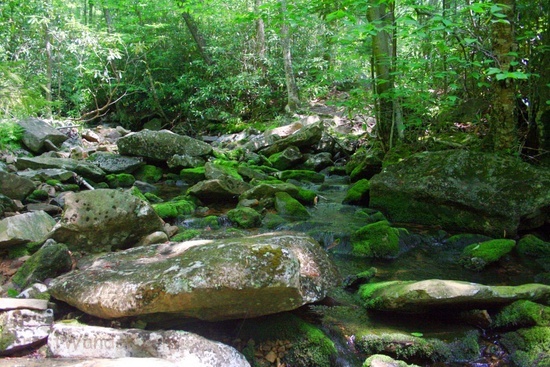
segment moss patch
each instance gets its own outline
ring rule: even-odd
[[[134,176],[130,174],[125,173],[122,173],[118,174],[110,174],[105,177],[108,184],[110,188],[117,188],[121,187],[125,188],[130,187],[134,184],[135,180]]]
[[[550,326],[550,307],[526,300],[519,300],[503,308],[494,318],[492,325],[492,327],[501,328],[526,327],[531,326]]]
[[[280,216],[288,220],[306,220],[311,216],[307,210],[301,203],[285,192],[277,192],[275,195],[275,208]]]
[[[190,168],[185,168],[180,171],[180,177],[185,181],[191,184],[194,184],[201,181],[205,180],[205,168],[203,165],[202,167]]]
[[[546,326],[536,326],[530,328],[522,329],[512,332],[504,334],[501,339],[501,342],[510,353],[513,361],[518,367],[531,367],[535,366],[544,367],[550,366],[550,327]]]
[[[541,257],[550,257],[550,243],[542,240],[534,235],[530,234],[521,238],[518,243],[518,252],[524,256]]]
[[[161,168],[151,165],[144,165],[138,169],[135,173],[136,179],[149,183],[156,183],[162,178],[163,172]]]
[[[153,209],[154,209],[158,216],[164,219],[176,218],[179,217],[192,214],[195,209],[195,205],[193,202],[186,200],[179,200],[177,201],[166,202],[164,203],[152,204]]]
[[[242,228],[250,228],[259,227],[261,224],[262,218],[260,214],[253,209],[248,207],[242,207],[233,209],[228,212],[227,215],[230,220],[237,225]]]
[[[369,199],[370,182],[366,179],[361,179],[351,186],[347,192],[345,197],[342,202],[343,204],[362,205],[368,205]]]
[[[394,258],[399,254],[399,230],[390,226],[389,222],[385,221],[379,221],[381,222],[372,223],[365,226],[353,233],[351,238],[352,242],[352,255],[363,257]]]
[[[501,239],[497,239],[484,242],[471,244],[464,249],[459,262],[465,267],[472,270],[480,271],[488,265],[497,261],[502,257],[510,252],[514,248],[516,244],[514,240]]]

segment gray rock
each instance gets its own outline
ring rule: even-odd
[[[68,249],[65,244],[56,243],[50,239],[21,266],[13,276],[12,281],[21,288],[25,288],[35,282],[40,282],[46,279],[55,277],[71,270],[72,264],[72,260]]]
[[[212,147],[206,143],[190,137],[173,133],[167,130],[155,131],[143,130],[139,132],[128,134],[117,141],[119,152],[123,155],[138,156],[153,160],[166,161],[176,154],[197,157],[210,155],[212,151]]]
[[[274,154],[269,157],[269,161],[272,163],[273,167],[279,170],[285,170],[290,168],[300,162],[301,162],[303,156],[298,148],[294,146],[290,146],[279,153]]]
[[[48,234],[55,225],[55,220],[45,212],[41,211],[21,214],[6,218],[0,221],[0,248],[3,248],[15,245],[45,240]]]
[[[37,311],[24,309],[7,311],[0,314],[0,353],[5,354],[13,353],[21,349],[34,345],[43,341],[48,337],[53,320],[53,314],[52,310]]]
[[[38,157],[26,158],[17,158],[16,167],[21,170],[28,169],[40,169],[53,168],[62,169],[74,172],[86,178],[89,178],[95,181],[100,181],[105,177],[105,172],[95,165],[89,162],[81,160],[76,160],[68,158],[64,158],[50,157],[43,155]]]
[[[361,287],[360,293],[366,307],[383,311],[391,311],[411,313],[426,312],[436,309],[481,309],[509,304],[515,301],[524,299],[545,304],[550,304],[550,286],[539,284],[528,284],[517,286],[492,286],[460,281],[432,279],[421,281],[393,281],[368,284]]]
[[[313,170],[318,172],[334,164],[331,153],[327,152],[323,152],[311,156],[307,158],[303,165],[305,169]]]
[[[177,153],[168,160],[167,164],[169,168],[192,168],[197,167],[204,166],[206,162],[204,158],[192,156],[185,154],[181,155]]]
[[[323,299],[329,289],[340,281],[337,273],[326,253],[310,236],[294,233],[279,233],[232,239],[192,241],[145,246],[102,256],[89,265],[55,279],[50,285],[51,296],[68,303],[91,315],[109,319],[130,316],[165,313],[208,320],[219,320],[254,317],[286,311]]]
[[[0,216],[1,216],[6,212],[10,212],[16,210],[16,206],[12,199],[2,194],[0,194]]]
[[[96,152],[89,157],[88,160],[96,165],[104,171],[108,173],[131,173],[140,167],[145,164],[143,158],[139,157],[131,157],[119,155],[111,153],[103,152]]]
[[[293,146],[300,148],[303,147],[311,147],[317,145],[322,136],[322,123],[316,123],[304,127],[291,135],[275,142],[271,145],[260,150],[260,153],[269,156],[276,153],[281,152],[288,147]]]
[[[251,188],[251,185],[235,178],[229,176],[225,176],[218,179],[207,180],[199,182],[188,189],[188,193],[198,198],[202,201],[206,203],[214,202],[222,200],[223,201],[228,201],[237,202],[241,194]]]
[[[31,193],[35,189],[35,185],[31,179],[19,176],[20,175],[0,171],[0,193],[12,199],[18,200],[22,200]]]
[[[4,311],[21,309],[25,309],[43,311],[47,310],[48,302],[47,300],[39,299],[27,299],[5,298],[0,298],[0,311]]]
[[[21,120],[17,123],[25,130],[21,141],[34,153],[40,153],[51,150],[57,150],[68,137],[42,120],[35,118],[30,118],[23,120]]]
[[[412,364],[408,364],[402,361],[396,360],[386,355],[380,354],[375,354],[366,359],[362,367],[420,367],[417,365]]]
[[[504,157],[492,154],[459,150],[418,153],[388,167],[370,180],[370,206],[384,212],[391,221],[441,225],[445,230],[486,234],[494,237],[513,236],[521,229],[532,229],[542,225],[550,218],[550,169],[536,168],[513,157]]]
[[[159,358],[174,362],[176,366],[211,367],[223,366],[228,367],[251,367],[242,354],[233,348],[218,342],[211,341],[200,336],[185,331],[148,331],[133,329],[124,330],[82,325],[75,325],[58,323],[53,326],[52,332],[48,340],[48,347],[53,356],[65,358]]]
[[[134,358],[130,357],[126,358],[122,358],[106,359],[102,358],[86,360],[63,358],[47,358],[43,359],[17,358],[12,357],[8,360],[0,360],[0,367],[125,367],[129,366],[136,367],[188,367],[164,359],[156,358]]]
[[[67,181],[73,178],[73,172],[63,169],[39,169],[35,170],[29,170],[16,172],[18,176],[27,178],[31,180],[40,181],[44,182],[51,179],[62,181],[62,182]]]
[[[156,231],[162,231],[163,223],[149,204],[132,195],[130,191],[124,191],[104,189],[75,193],[69,192],[63,198],[65,203],[62,218],[52,230],[50,237],[58,242],[67,244],[69,249],[94,253],[135,246],[142,238]]]

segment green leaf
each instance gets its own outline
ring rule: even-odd
[[[411,335],[417,337],[423,337],[423,333],[419,332],[411,332]]]
[[[496,68],[492,67],[488,69],[487,70],[487,75],[492,75],[502,73],[501,69],[500,68]]]

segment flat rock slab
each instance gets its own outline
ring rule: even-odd
[[[135,329],[116,329],[75,324],[58,323],[53,326],[52,331],[48,339],[48,347],[54,357],[67,358],[81,358],[85,359],[98,358],[150,358],[163,359],[173,362],[178,366],[209,367],[223,366],[232,367],[250,367],[245,357],[233,348],[218,342],[214,342],[192,333],[181,331],[147,331]]]
[[[468,282],[449,280],[431,279],[422,281],[396,281],[368,284],[361,287],[359,291],[365,306],[370,309],[410,313],[418,313],[444,309],[473,309],[483,307],[491,307],[509,304],[518,300],[529,300],[547,305],[550,304],[550,286],[539,284],[528,284],[517,286],[491,286]]]
[[[86,161],[67,158],[60,158],[44,156],[39,156],[37,157],[19,157],[16,163],[16,167],[21,170],[28,169],[61,169],[70,171],[82,176],[98,182],[102,181],[106,173],[100,168],[94,164]]]
[[[17,215],[15,216],[6,218],[0,221],[0,248],[3,248],[26,243],[33,241],[37,242],[45,239],[56,223],[54,219],[44,211],[37,211]]]
[[[321,246],[309,236],[292,233],[279,233],[232,239],[193,241],[145,246],[105,255],[79,269],[55,279],[51,284],[50,292],[56,298],[64,301],[91,315],[108,319],[130,316],[166,313],[206,320],[218,320],[254,317],[286,311],[323,299],[329,289],[337,285],[339,281],[335,268]]]
[[[0,298],[0,311],[12,310],[19,309],[46,310],[48,307],[48,301],[40,299],[27,299],[5,298]]]
[[[53,320],[53,310],[36,311],[34,310],[21,309],[19,310],[13,310],[0,313],[0,354],[9,354],[26,347],[32,346],[43,341],[48,337]]]

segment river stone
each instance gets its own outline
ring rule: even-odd
[[[124,156],[106,152],[96,152],[90,156],[88,160],[96,165],[104,171],[108,173],[132,173],[140,167],[145,164],[143,158],[139,157],[132,157]]]
[[[31,179],[19,176],[19,175],[6,172],[0,170],[0,193],[12,199],[18,200],[22,200],[35,190],[35,185]]]
[[[153,160],[162,161],[166,161],[176,154],[192,156],[193,157],[206,156],[212,153],[212,147],[206,143],[196,139],[186,136],[177,134],[167,130],[155,131],[143,130],[139,132],[129,134],[119,139],[117,142],[119,153],[123,155],[138,156]]]
[[[0,312],[0,354],[9,354],[29,346],[34,345],[44,340],[48,337],[53,320],[53,311],[49,309],[41,311],[22,309]]]
[[[230,176],[225,176],[218,179],[207,180],[199,182],[188,189],[188,193],[198,198],[202,201],[206,203],[225,201],[237,202],[240,195],[251,188],[251,185],[241,180],[239,180]]]
[[[134,246],[144,237],[154,232],[163,230],[163,222],[150,205],[127,191],[122,191],[111,189],[97,189],[99,190],[83,191],[78,193],[68,192],[64,197],[64,210],[61,219],[52,230],[50,237],[56,241],[65,244],[73,251],[84,251],[94,253],[126,248]]]
[[[42,155],[37,157],[19,157],[15,164],[17,168],[21,170],[28,169],[42,169],[53,168],[62,169],[74,172],[86,178],[96,181],[102,181],[105,175],[104,171],[95,165],[89,162],[81,160],[77,160],[69,158],[62,158],[50,157]]]
[[[69,358],[125,358],[129,357],[165,359],[174,362],[178,366],[209,367],[221,366],[234,367],[246,367],[250,366],[243,355],[233,348],[218,342],[211,341],[200,336],[184,331],[147,331],[135,329],[119,329],[73,324],[56,323],[48,340],[48,347],[54,357]]]
[[[14,245],[23,244],[30,242],[36,242],[44,240],[55,224],[55,220],[53,218],[43,211],[37,211],[17,215],[0,220],[0,248],[10,247]]]
[[[34,153],[40,153],[51,150],[57,150],[68,137],[42,120],[35,118],[26,118],[28,119],[18,121],[18,123],[24,130],[22,141],[26,147]]]
[[[370,181],[370,207],[384,211],[392,221],[440,225],[446,230],[481,233],[495,237],[514,236],[519,229],[531,229],[543,225],[550,216],[550,169],[536,168],[513,157],[505,157],[486,153],[455,150],[449,151],[427,152],[416,154],[384,169],[382,173],[374,176]]]
[[[192,241],[145,246],[102,256],[89,265],[55,279],[51,284],[50,292],[53,297],[68,303],[91,315],[108,319],[140,315],[168,313],[211,321],[254,317],[286,311],[323,299],[329,289],[337,284],[339,280],[335,268],[319,244],[309,236],[295,233],[271,233],[244,238]]]
[[[134,358],[130,357],[124,358],[107,359],[103,358],[84,360],[64,358],[42,358],[38,359],[24,358],[15,358],[13,357],[8,360],[0,360],[0,367],[124,367],[128,366],[137,367],[182,367],[178,364],[164,359],[156,358]]]
[[[322,123],[318,122],[304,127],[287,137],[276,141],[271,145],[260,150],[260,153],[266,156],[270,156],[276,153],[281,152],[290,146],[294,146],[298,148],[310,148],[316,146],[322,137]]]
[[[431,279],[420,281],[393,281],[368,284],[361,287],[359,292],[365,306],[370,309],[410,313],[420,313],[440,309],[483,309],[490,307],[506,305],[518,300],[529,300],[547,305],[550,304],[550,286],[539,284],[528,284],[517,286],[491,286],[461,281]]]
[[[197,167],[204,166],[206,162],[204,158],[192,156],[185,154],[176,154],[168,160],[167,164],[169,168],[192,168]]]
[[[17,174],[18,176],[27,178],[31,180],[45,182],[52,179],[62,181],[62,182],[67,181],[73,178],[73,172],[63,169],[38,169],[36,170],[31,170],[19,171]]]

